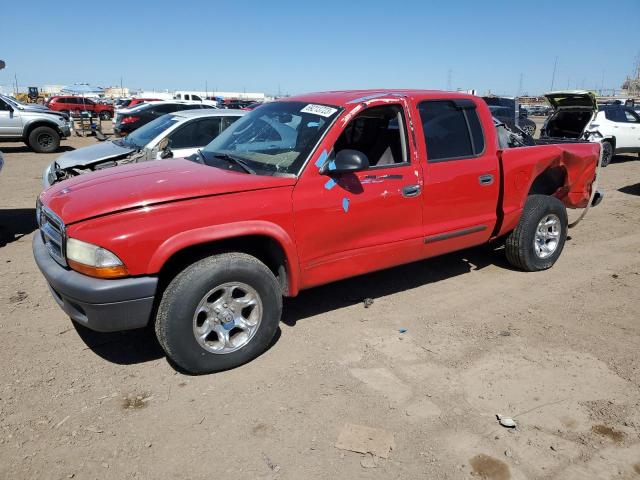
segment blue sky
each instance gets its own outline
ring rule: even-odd
[[[8,65],[0,74],[0,84],[7,88],[16,73],[20,86],[85,82],[103,86],[120,84],[120,76],[129,88],[204,90],[206,81],[209,89],[293,93],[322,90],[362,88],[448,88],[450,75],[452,87],[516,95],[522,74],[522,93],[539,93],[550,89],[555,56],[558,60],[555,88],[600,87],[604,73],[604,87],[615,88],[629,75],[640,52],[640,0],[547,0],[517,1],[488,0],[410,1],[307,0],[237,1],[83,1],[58,1],[2,2],[0,29],[0,56]]]

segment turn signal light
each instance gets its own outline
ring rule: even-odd
[[[70,268],[78,272],[89,276],[98,278],[109,279],[125,277],[129,275],[128,271],[124,265],[105,267],[96,267],[84,264],[68,259],[67,262]]]

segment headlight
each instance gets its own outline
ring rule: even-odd
[[[115,278],[127,276],[128,272],[122,261],[113,253],[101,247],[69,237],[66,244],[66,254],[68,265],[74,270],[87,275],[99,278]]]

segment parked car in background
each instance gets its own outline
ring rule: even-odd
[[[553,138],[582,139],[601,143],[603,152],[602,159],[602,165],[607,166],[616,153],[640,153],[640,116],[632,108],[619,104],[598,106],[595,95],[591,92],[583,90],[551,92],[545,95],[555,112],[548,118],[541,130],[541,138]]]
[[[262,105],[263,105],[264,102],[253,102],[241,108],[241,110],[250,111]]]
[[[198,148],[202,148],[215,138],[230,125],[246,113],[238,110],[197,109],[182,111],[164,115],[139,128],[123,139],[100,143],[65,153],[52,162],[43,172],[43,186],[47,188],[55,183],[81,174],[125,164],[168,158],[186,157],[196,153]]]
[[[552,110],[550,106],[544,105],[531,105],[527,107],[528,114],[532,116],[546,116],[550,114]]]
[[[527,118],[526,111],[518,106],[516,99],[512,97],[484,96],[483,99],[488,104],[493,116],[501,122],[508,126],[512,130],[516,130],[515,126],[531,137],[535,134],[536,128],[536,123]]]
[[[70,135],[71,127],[68,115],[63,113],[50,110],[43,106],[35,104],[24,104],[8,96],[0,95],[0,141],[22,141],[34,151],[40,153],[49,153],[54,152],[60,147],[60,141]]]
[[[98,103],[88,98],[76,96],[53,96],[45,100],[45,104],[49,109],[62,112],[69,115],[73,112],[90,111],[94,113],[104,120],[111,119],[113,116],[114,109],[113,105]]]
[[[197,154],[188,158],[119,167],[67,180],[42,192],[36,204],[40,234],[33,236],[33,254],[56,302],[74,321],[99,332],[142,328],[152,321],[158,340],[171,360],[188,372],[201,373],[230,369],[254,359],[269,347],[277,332],[285,296],[295,296],[302,290],[334,281],[479,245],[500,238],[506,238],[505,256],[514,267],[528,272],[551,268],[561,255],[568,232],[567,208],[583,208],[600,200],[593,183],[601,147],[588,142],[541,145],[524,148],[500,147],[490,110],[481,98],[460,93],[410,90],[366,91],[311,93],[273,102],[247,113]]]
[[[119,111],[114,126],[114,133],[119,136],[124,136],[134,131],[138,128],[161,116],[166,114],[185,110],[202,109],[210,109],[211,107],[205,104],[198,103],[171,101],[161,101],[157,102],[150,102],[141,104],[130,109]]]

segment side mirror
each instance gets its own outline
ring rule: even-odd
[[[335,159],[326,163],[322,168],[320,173],[324,175],[328,175],[354,172],[368,169],[370,165],[367,156],[362,152],[355,150],[345,149],[339,151],[336,155]]]
[[[173,152],[171,151],[170,144],[170,140],[166,137],[160,141],[158,145],[158,149],[160,150],[160,157],[161,159],[172,158],[173,156]]]

